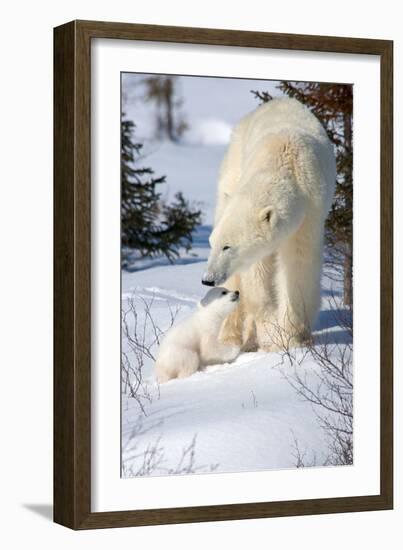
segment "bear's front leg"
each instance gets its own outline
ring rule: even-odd
[[[242,341],[242,321],[241,316],[239,310],[241,308],[237,308],[234,312],[229,315],[224,321],[221,327],[218,339],[221,344],[228,346],[236,346],[241,347],[243,342]]]
[[[225,320],[221,328],[219,336],[219,342],[225,345],[240,347],[243,352],[252,352],[257,351],[258,347],[256,336],[255,322],[251,315],[246,316],[241,312],[237,312],[236,318],[233,313]]]
[[[258,347],[256,335],[256,324],[253,316],[249,314],[244,316],[242,330],[242,352],[254,352],[258,350]]]
[[[320,218],[315,222],[315,216],[312,211],[306,218],[298,231],[287,240],[279,251],[279,266],[277,280],[278,308],[276,314],[277,323],[272,323],[270,330],[270,337],[274,340],[270,347],[282,350],[308,345],[312,340],[311,333],[320,304],[320,286],[322,263],[323,223]]]

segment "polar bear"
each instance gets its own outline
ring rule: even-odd
[[[160,347],[155,367],[158,381],[162,383],[174,378],[183,378],[189,376],[197,371],[203,366],[233,361],[238,355],[240,350],[239,346],[221,344],[218,340],[218,335],[224,319],[236,309],[239,303],[239,291],[230,291],[223,287],[216,287],[209,291],[199,304],[196,312],[191,316],[169,330]]]
[[[201,283],[211,286],[225,284],[229,289],[238,288],[241,292],[240,307],[228,317],[221,330],[220,339],[223,343],[241,346],[243,351],[259,349],[270,351],[286,346],[298,346],[310,339],[313,325],[319,308],[324,232],[324,223],[332,202],[335,187],[336,171],[334,150],[326,132],[316,117],[298,101],[290,98],[282,98],[273,100],[259,107],[240,121],[233,131],[229,147],[223,160],[219,176],[217,204],[214,227],[210,238],[211,250],[206,271]]]

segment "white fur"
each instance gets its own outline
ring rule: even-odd
[[[241,307],[227,319],[222,331],[222,341],[240,344],[245,349],[274,349],[279,330],[289,344],[297,344],[309,338],[319,305],[323,246],[324,222],[332,202],[335,185],[336,171],[333,147],[324,129],[314,115],[298,101],[286,98],[273,100],[261,106],[241,120],[234,130],[229,147],[222,164],[219,181],[215,225],[210,241],[212,247],[204,282],[218,284],[225,283],[228,288],[238,288],[241,292]],[[223,246],[231,247],[224,251]]]
[[[223,363],[233,361],[240,352],[239,346],[226,345],[218,341],[218,336],[222,323],[229,314],[235,310],[239,303],[233,292],[227,291],[227,294],[217,299],[205,306],[199,305],[197,311],[190,317],[170,329],[161,344],[155,367],[158,381],[162,383],[174,378],[183,378],[191,375],[206,365]]]

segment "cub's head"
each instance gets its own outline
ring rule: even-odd
[[[208,310],[220,317],[225,317],[231,313],[239,304],[239,298],[240,294],[239,291],[231,291],[223,287],[215,287],[207,292],[207,293],[202,299],[199,304],[200,308]]]

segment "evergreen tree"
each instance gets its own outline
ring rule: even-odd
[[[127,120],[122,120],[121,127],[121,201],[122,247],[134,249],[143,257],[164,254],[170,261],[179,256],[179,248],[190,249],[192,244],[192,233],[196,226],[201,223],[201,211],[191,207],[181,193],[177,193],[173,202],[167,204],[162,201],[158,187],[165,182],[166,176],[154,177],[152,168],[138,167],[138,162],[141,156],[142,144],[133,142],[134,122]]]
[[[353,259],[352,255],[353,231],[353,176],[352,172],[353,162],[353,150],[352,137],[353,127],[352,121],[353,111],[353,91],[351,85],[342,84],[311,83],[282,81],[279,88],[283,93],[296,99],[307,106],[322,123],[334,145],[336,157],[337,169],[336,191],[332,207],[326,222],[326,234],[329,251],[337,258],[343,258],[344,300],[346,305],[352,306],[352,279]],[[254,95],[262,102],[270,101],[273,97],[266,92],[259,92],[253,91]]]

